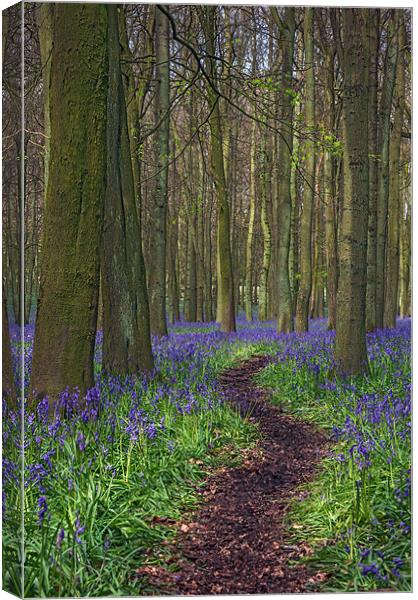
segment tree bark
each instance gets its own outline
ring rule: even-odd
[[[376,291],[377,223],[378,189],[378,156],[379,152],[378,143],[378,71],[379,49],[379,32],[380,10],[370,10],[369,21],[370,51],[369,96],[369,115],[368,119],[369,127],[369,206],[368,229],[367,270],[366,313],[366,331],[374,331],[376,327]]]
[[[40,293],[32,364],[31,391],[42,396],[48,395],[51,403],[63,389],[78,387],[82,394],[94,384],[93,366],[99,283],[99,268],[106,170],[107,42],[107,11],[104,5],[63,3],[54,6],[54,34],[51,63],[50,104],[51,132],[51,151],[42,249]]]
[[[156,136],[156,156],[155,165],[156,171],[155,190],[152,211],[152,223],[153,233],[151,239],[151,262],[152,266],[149,273],[150,309],[151,329],[152,333],[159,336],[167,335],[166,308],[166,229],[168,186],[169,134],[170,123],[169,118],[170,100],[169,33],[169,23],[167,18],[157,6],[155,21],[156,88],[155,105],[155,125],[159,124]]]
[[[389,185],[387,237],[385,299],[383,324],[385,328],[392,328],[396,326],[396,320],[398,309],[399,249],[399,240],[400,204],[401,197],[400,190],[400,175],[401,163],[400,159],[402,130],[404,117],[404,99],[405,77],[404,50],[406,39],[404,24],[400,16],[398,35],[398,53],[396,75],[394,110],[394,121],[390,141],[390,176]]]
[[[378,173],[377,233],[376,250],[376,328],[383,328],[385,281],[386,251],[387,219],[389,188],[389,154],[390,132],[390,119],[396,72],[397,55],[396,32],[398,25],[398,11],[392,9],[390,21],[387,31],[389,38],[387,50],[381,96],[379,108],[378,145],[379,152]]]
[[[368,75],[369,65],[367,48],[368,44],[365,38],[367,10],[346,8],[342,12],[342,30],[344,43],[342,69],[343,73],[344,147],[344,197],[340,237],[340,271],[337,301],[336,343],[334,357],[337,370],[340,374],[354,375],[368,370],[365,323],[368,196],[369,192],[368,169]]]
[[[271,255],[271,233],[269,217],[268,204],[267,175],[266,146],[266,132],[263,132],[261,144],[261,188],[260,192],[261,196],[261,226],[263,241],[263,249],[262,266],[260,278],[259,309],[259,320],[267,320],[268,316],[268,284]]]
[[[315,148],[312,140],[313,130],[315,126],[315,97],[313,23],[313,8],[305,8],[304,38],[305,48],[305,65],[306,75],[305,108],[304,112],[305,122],[308,138],[304,145],[304,152],[307,157],[305,163],[303,202],[301,214],[300,235],[300,277],[296,308],[295,328],[297,332],[304,332],[308,330],[308,323],[309,303],[311,294],[312,282],[311,248],[312,232],[312,217],[315,183]]]
[[[256,121],[254,120],[252,124],[252,129],[250,155],[250,180],[249,215],[246,245],[245,268],[245,275],[244,300],[246,320],[250,323],[253,319],[252,310],[252,291],[253,279],[252,275],[253,261],[253,252],[254,230],[256,202]]]
[[[210,113],[209,122],[211,137],[211,155],[212,169],[215,185],[218,209],[218,236],[220,299],[220,306],[219,311],[221,330],[228,333],[236,331],[231,247],[230,238],[230,218],[224,164],[221,119],[219,107],[219,97],[216,90],[217,82],[215,55],[215,41],[216,37],[215,20],[216,6],[206,6],[205,11],[205,28],[206,44],[209,57],[208,63],[211,80],[211,84],[207,83],[207,93]]]
[[[145,284],[141,247],[141,241],[132,168],[124,89],[122,79],[118,14],[117,5],[108,5],[109,29],[108,33],[109,77],[107,124],[107,180],[104,217],[102,275],[103,321],[103,367],[106,372],[122,374],[135,373],[152,369],[153,365],[148,318],[141,320],[139,295]]]
[[[277,273],[276,277],[277,287],[277,333],[287,333],[293,331],[293,310],[289,276],[289,256],[291,213],[291,193],[290,189],[293,139],[293,94],[292,80],[295,25],[295,11],[293,7],[286,7],[284,11],[284,18],[281,26],[282,46],[280,84],[279,88],[281,109],[281,130],[278,140],[277,195],[277,215],[276,219],[277,227]],[[277,9],[272,7],[273,15],[277,13]],[[308,20],[313,18],[310,13]]]

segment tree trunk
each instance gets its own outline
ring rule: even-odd
[[[146,328],[148,321],[141,323],[138,308],[140,304],[138,296],[145,283],[141,278],[143,267],[141,263],[140,233],[132,168],[126,110],[125,96],[121,72],[118,9],[116,5],[108,5],[109,30],[108,41],[109,63],[109,80],[107,126],[107,181],[104,218],[103,242],[102,279],[103,314],[103,367],[106,372],[122,374],[135,373],[152,369],[153,365],[151,349],[150,332]]]
[[[155,18],[156,89],[155,104],[155,125],[159,124],[156,136],[155,185],[155,191],[152,210],[153,216],[152,220],[151,253],[151,268],[149,274],[150,306],[151,332],[156,335],[161,336],[167,335],[166,310],[166,222],[168,187],[169,135],[170,81],[169,56],[169,23],[167,18],[157,6]]]
[[[184,316],[186,322],[196,322],[197,318],[197,314],[196,310],[197,306],[196,287],[196,257],[194,239],[193,225],[190,218],[187,220],[187,261],[186,276],[185,297]]]
[[[300,277],[296,309],[295,327],[297,332],[304,332],[308,330],[308,316],[312,282],[311,248],[312,232],[312,217],[315,183],[315,148],[312,139],[315,122],[315,96],[313,26],[313,8],[305,8],[304,38],[305,52],[306,87],[305,94],[305,126],[309,137],[304,146],[304,152],[306,156],[305,167],[305,176],[303,196],[303,204],[301,213],[300,236]]]
[[[42,66],[43,98],[44,120],[44,132],[45,136],[44,143],[44,196],[46,196],[46,192],[48,185],[48,175],[50,155],[50,117],[49,94],[50,79],[53,30],[54,3],[42,3],[38,5],[37,14],[37,21],[38,27],[40,55]]]
[[[246,244],[245,275],[244,300],[246,320],[250,323],[253,319],[252,310],[252,287],[253,283],[252,279],[253,257],[254,224],[255,220],[256,198],[256,121],[254,120],[252,124],[252,130],[250,156],[250,176],[249,215],[247,237]]]
[[[389,184],[389,151],[390,129],[390,119],[394,86],[395,82],[397,57],[396,31],[398,26],[398,11],[392,9],[390,21],[387,32],[390,40],[387,46],[387,50],[379,111],[378,142],[379,155],[378,170],[377,236],[376,247],[376,328],[383,328],[385,270],[386,262],[386,245]]]
[[[293,136],[293,111],[292,82],[293,56],[295,29],[295,11],[293,7],[286,7],[284,11],[284,20],[281,26],[282,40],[282,50],[280,84],[279,88],[281,109],[280,113],[282,125],[278,141],[277,194],[277,215],[276,219],[277,227],[277,273],[276,277],[277,287],[277,333],[287,333],[293,331],[293,310],[289,276],[289,255],[291,216],[291,189],[290,191]],[[277,15],[277,9],[272,7],[273,15]]]
[[[225,332],[236,332],[235,320],[234,293],[230,236],[230,217],[224,166],[221,120],[219,105],[219,97],[216,91],[217,82],[215,57],[215,40],[216,36],[215,23],[216,6],[206,6],[205,11],[205,29],[207,50],[209,57],[208,61],[211,80],[215,88],[208,84],[207,93],[210,113],[209,122],[211,137],[211,155],[212,169],[215,185],[218,209],[218,240],[220,287],[220,306],[219,311],[221,330]]]
[[[398,35],[398,43],[397,74],[396,73],[394,124],[391,132],[390,145],[390,171],[388,213],[387,250],[385,293],[384,318],[383,324],[385,328],[392,328],[396,326],[396,320],[398,305],[399,252],[399,232],[400,210],[400,174],[401,164],[400,160],[402,131],[404,112],[405,64],[404,65],[405,26],[400,16]]]
[[[63,389],[78,387],[82,394],[94,384],[93,366],[99,283],[99,268],[106,170],[107,42],[107,11],[105,5],[63,3],[54,5],[54,36],[51,60],[50,106],[51,132],[51,149],[41,262],[41,281],[32,366],[31,391],[41,396],[49,395],[50,403]]]
[[[379,9],[370,11],[369,19],[370,43],[369,104],[369,115],[368,119],[369,127],[369,206],[368,229],[367,270],[366,313],[366,331],[374,331],[376,327],[376,266],[377,250],[376,241],[378,194],[378,126],[378,71],[379,49]]]
[[[342,13],[342,25],[344,43],[342,68],[343,72],[344,146],[344,195],[340,239],[340,270],[337,303],[336,343],[334,356],[337,370],[340,374],[353,375],[367,371],[367,355],[365,322],[368,195],[369,191],[368,170],[368,60],[366,32],[367,10],[346,8]]]
[[[326,55],[326,61],[325,65],[326,71],[325,102],[326,108],[326,127],[328,135],[331,139],[325,148],[324,157],[324,190],[326,257],[327,269],[327,295],[328,317],[328,329],[334,330],[336,326],[336,303],[338,279],[338,258],[336,216],[336,195],[335,180],[333,164],[333,147],[332,142],[334,138],[335,116],[334,77],[334,54],[328,51]]]
[[[410,267],[411,253],[411,209],[409,203],[407,203],[401,216],[400,264],[400,314],[401,318],[411,315],[411,301],[410,278],[411,265]]]
[[[270,266],[271,252],[271,232],[270,227],[268,206],[267,173],[266,150],[266,132],[263,132],[261,143],[261,188],[260,192],[261,196],[261,225],[263,240],[263,248],[262,267],[260,277],[259,310],[259,320],[267,320],[268,316],[268,282]]]

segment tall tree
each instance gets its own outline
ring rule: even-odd
[[[277,9],[272,7],[272,13],[279,25],[281,37],[281,69],[279,87],[281,110],[281,125],[276,159],[279,163],[277,169],[277,229],[277,274],[276,278],[277,290],[277,329],[278,333],[293,331],[293,310],[289,276],[289,254],[291,215],[291,189],[290,191],[293,136],[292,122],[293,118],[293,62],[295,27],[295,9],[287,6],[284,10],[283,22],[279,17]],[[311,14],[308,19],[313,19]],[[313,74],[313,65],[311,65]]]
[[[368,229],[367,266],[366,316],[366,331],[374,331],[376,327],[376,271],[377,249],[377,218],[378,196],[378,170],[379,166],[378,159],[379,150],[378,145],[378,76],[379,54],[379,33],[380,11],[376,9],[369,12],[370,60],[369,85],[369,115],[368,119],[369,127],[369,206]]]
[[[312,218],[315,183],[315,149],[313,138],[315,123],[315,84],[314,61],[314,8],[305,8],[304,27],[305,62],[306,81],[305,96],[304,123],[308,137],[304,145],[304,153],[306,157],[304,173],[304,186],[300,230],[300,276],[296,308],[295,329],[299,332],[304,332],[308,330],[308,320],[309,306],[312,284],[311,246],[312,232]]]
[[[152,220],[153,234],[151,238],[151,257],[152,263],[149,276],[151,331],[156,335],[162,336],[167,335],[166,304],[166,245],[168,186],[169,136],[170,121],[169,116],[170,102],[169,22],[166,16],[157,6],[155,17],[155,76],[156,80],[155,103],[155,124],[157,128],[155,146],[155,190],[152,211]]]
[[[215,186],[218,209],[218,243],[220,284],[221,288],[219,313],[221,326],[221,330],[225,332],[234,332],[236,328],[235,319],[234,296],[230,234],[230,214],[225,174],[221,117],[219,105],[218,79],[216,61],[216,6],[203,7],[203,23],[208,57],[206,62],[208,69],[207,69],[210,80],[205,82],[210,114],[209,119],[211,138],[211,156],[212,170]]]
[[[107,5],[108,15],[108,42],[109,78],[107,112],[107,179],[104,216],[103,242],[102,279],[103,314],[103,366],[105,371],[123,374],[150,370],[153,366],[147,305],[143,311],[143,301],[140,296],[146,293],[146,285],[141,246],[141,239],[132,167],[126,109],[125,94],[122,80],[118,10],[117,5]]]
[[[335,64],[337,51],[335,41],[328,36],[326,24],[321,16],[318,20],[320,28],[320,38],[321,48],[324,59],[325,82],[324,91],[325,116],[324,120],[325,134],[326,135],[324,153],[324,179],[323,200],[325,207],[324,213],[325,219],[325,237],[327,272],[327,294],[328,316],[328,328],[333,330],[336,326],[336,305],[338,278],[338,257],[336,203],[336,187],[334,161],[335,147],[334,142],[336,141],[335,130],[336,113],[335,108]]]
[[[132,56],[129,46],[125,15],[124,11],[119,10],[119,36],[123,85],[125,101],[130,153],[127,147],[124,156],[120,156],[122,161],[130,154],[131,160],[134,191],[134,201],[129,203],[132,219],[129,225],[132,247],[132,265],[133,287],[137,312],[138,338],[140,352],[139,367],[143,370],[150,370],[153,366],[153,360],[150,336],[150,314],[146,272],[143,251],[141,180],[141,166],[139,137],[141,129],[141,117],[146,95],[146,90],[151,78],[152,65],[148,56],[144,77],[136,84],[132,66]],[[128,189],[130,190],[131,171],[126,163],[121,169],[129,183]],[[150,5],[149,9],[147,26],[151,28],[154,21],[154,9]],[[125,117],[121,114],[121,137],[125,140],[124,122]],[[148,39],[145,49],[151,54],[152,44]],[[129,191],[130,196],[133,192]]]
[[[255,119],[252,125],[250,156],[250,174],[249,207],[248,228],[246,244],[245,267],[245,279],[244,298],[246,321],[252,321],[252,298],[253,276],[252,270],[253,268],[253,251],[254,233],[256,202],[256,170],[257,138],[256,140],[257,126]]]
[[[260,184],[260,193],[261,213],[260,217],[263,242],[263,252],[260,279],[259,308],[259,320],[267,320],[268,316],[268,281],[270,268],[271,254],[271,232],[269,216],[269,199],[267,177],[266,136],[266,132],[263,131],[262,136],[260,156],[260,167],[261,171]]]
[[[387,37],[385,62],[381,96],[379,106],[378,129],[378,145],[379,155],[378,168],[377,223],[376,256],[376,327],[383,328],[385,281],[387,224],[388,201],[389,193],[389,156],[390,134],[390,120],[396,72],[397,56],[397,43],[398,11],[391,10],[386,33]]]
[[[337,368],[340,373],[351,375],[363,372],[367,369],[367,353],[365,327],[366,272],[368,199],[369,191],[368,168],[368,82],[369,63],[367,37],[367,10],[346,8],[342,10],[342,24],[343,46],[342,54],[343,98],[344,117],[343,121],[344,157],[344,194],[340,237],[339,278],[337,301],[336,343],[334,356]]]
[[[402,131],[404,119],[405,68],[404,58],[406,37],[404,23],[401,14],[399,18],[398,41],[398,52],[394,101],[394,119],[390,141],[390,167],[387,236],[385,296],[383,327],[395,327],[398,308],[399,247],[400,240],[399,230],[401,206],[400,180]]]
[[[107,11],[105,5],[61,3],[54,7],[54,30],[51,60],[50,105],[51,136],[49,173],[41,261],[41,278],[32,366],[31,391],[48,396],[51,400],[67,387],[78,387],[82,393],[93,384],[93,360],[97,315],[99,280],[99,268],[106,169],[107,54]]]

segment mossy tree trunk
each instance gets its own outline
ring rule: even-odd
[[[342,11],[342,30],[344,42],[342,72],[343,77],[344,143],[344,193],[340,234],[339,279],[337,302],[336,342],[334,355],[337,371],[342,374],[353,375],[364,372],[368,369],[365,324],[367,233],[369,184],[368,177],[368,74],[369,68],[367,34],[367,11],[363,9],[354,9],[348,8]]]
[[[50,103],[51,137],[49,173],[42,248],[40,293],[32,365],[31,390],[42,396],[48,395],[51,403],[63,389],[78,387],[83,394],[94,383],[93,366],[99,284],[99,272],[106,170],[106,126],[108,69],[107,50],[107,10],[105,5],[62,3],[54,6],[54,32],[51,62]]]
[[[38,6],[37,18],[40,55],[42,67],[43,95],[44,123],[44,132],[45,136],[44,145],[44,186],[45,196],[48,185],[48,176],[50,153],[50,117],[49,94],[51,63],[51,58],[53,31],[54,3],[42,3]]]

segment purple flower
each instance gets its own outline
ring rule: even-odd
[[[57,535],[56,542],[56,546],[58,550],[61,549],[62,543],[64,539],[65,536],[65,532],[63,528],[61,528],[58,533]]]
[[[81,524],[79,516],[78,515],[76,521],[75,526],[74,539],[77,544],[81,544],[81,540],[82,541],[80,536],[84,533],[85,529],[85,526]]]
[[[48,505],[47,502],[46,497],[42,495],[38,499],[38,523],[41,524],[43,523],[44,519],[48,509]]]

